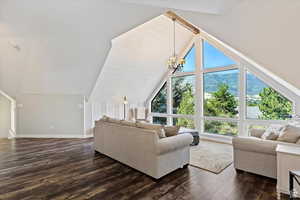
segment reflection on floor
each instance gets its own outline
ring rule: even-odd
[[[15,140],[0,140],[0,199],[28,199],[32,200],[39,199],[95,199],[99,200],[114,199],[131,199],[135,200],[142,199],[149,199],[172,200],[176,199],[209,200],[273,200],[277,199],[276,192],[276,181],[271,179],[247,173],[238,173],[233,169],[232,165],[217,175],[213,173],[190,166],[188,168],[180,169],[156,181],[149,177],[139,172],[105,156],[100,154],[94,154],[92,139],[17,139]]]

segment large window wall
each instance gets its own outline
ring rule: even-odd
[[[248,133],[247,127],[266,127],[266,125],[273,123],[286,123],[286,120],[290,119],[293,113],[293,102],[280,91],[261,80],[256,74],[251,72],[250,66],[242,62],[240,58],[214,41],[197,35],[183,54],[186,60],[186,64],[172,72],[162,81],[163,85],[155,91],[153,97],[150,102],[151,114],[153,117],[153,123],[157,123],[167,125],[177,125],[188,128],[197,129],[204,133],[229,136],[244,135]]]

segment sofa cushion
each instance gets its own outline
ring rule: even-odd
[[[296,143],[300,138],[300,127],[299,127],[292,125],[287,125],[281,132],[277,140],[279,141],[291,143]]]
[[[251,128],[250,131],[250,136],[257,137],[257,138],[261,138],[262,134],[263,135],[265,131],[264,129],[259,129]]]
[[[181,126],[164,126],[164,129],[167,137],[178,135],[178,134],[180,127]]]
[[[141,122],[137,122],[136,125],[139,128],[150,130],[152,130],[156,131],[156,132],[159,137],[160,138],[164,138],[165,134],[165,131],[163,130],[163,126],[158,124],[145,123]]]
[[[120,124],[125,126],[136,127],[137,126],[135,122],[126,120],[122,120],[121,119]]]
[[[108,118],[106,121],[110,123],[121,124],[121,120],[116,119],[112,118]]]
[[[159,130],[163,128],[163,126],[158,124],[145,123],[141,122],[137,122],[136,125],[139,129],[140,128],[151,130]]]

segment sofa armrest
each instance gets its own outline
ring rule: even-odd
[[[279,143],[281,143],[281,142],[270,140],[265,140],[254,137],[235,137],[237,138],[233,138],[232,143],[235,151],[236,149],[240,150],[245,151],[262,153],[276,155],[276,148]]]
[[[258,138],[261,138],[262,134],[263,135],[265,131],[264,129],[257,129],[254,128],[250,129],[250,136]]]
[[[188,134],[179,134],[179,135],[163,138],[159,140],[157,144],[156,151],[157,155],[159,155],[174,151],[181,148],[187,147],[193,142],[193,138],[192,135]]]

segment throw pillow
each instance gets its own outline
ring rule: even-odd
[[[278,136],[279,137],[281,130],[283,130],[284,126],[280,125],[270,125],[266,130],[261,137],[262,139],[269,140],[277,140]]]
[[[276,140],[279,136],[280,132],[279,132],[276,130],[270,129],[268,128],[261,137],[262,139],[269,140]]]
[[[178,134],[180,127],[181,126],[164,126],[164,129],[167,137],[174,136]]]
[[[164,129],[162,128],[158,131],[157,132],[160,139],[162,138],[166,138],[166,134]]]
[[[277,140],[279,141],[291,143],[296,143],[300,138],[300,128],[292,125],[287,125],[281,132]]]
[[[108,120],[109,117],[105,115],[99,120],[105,121],[109,121]]]

